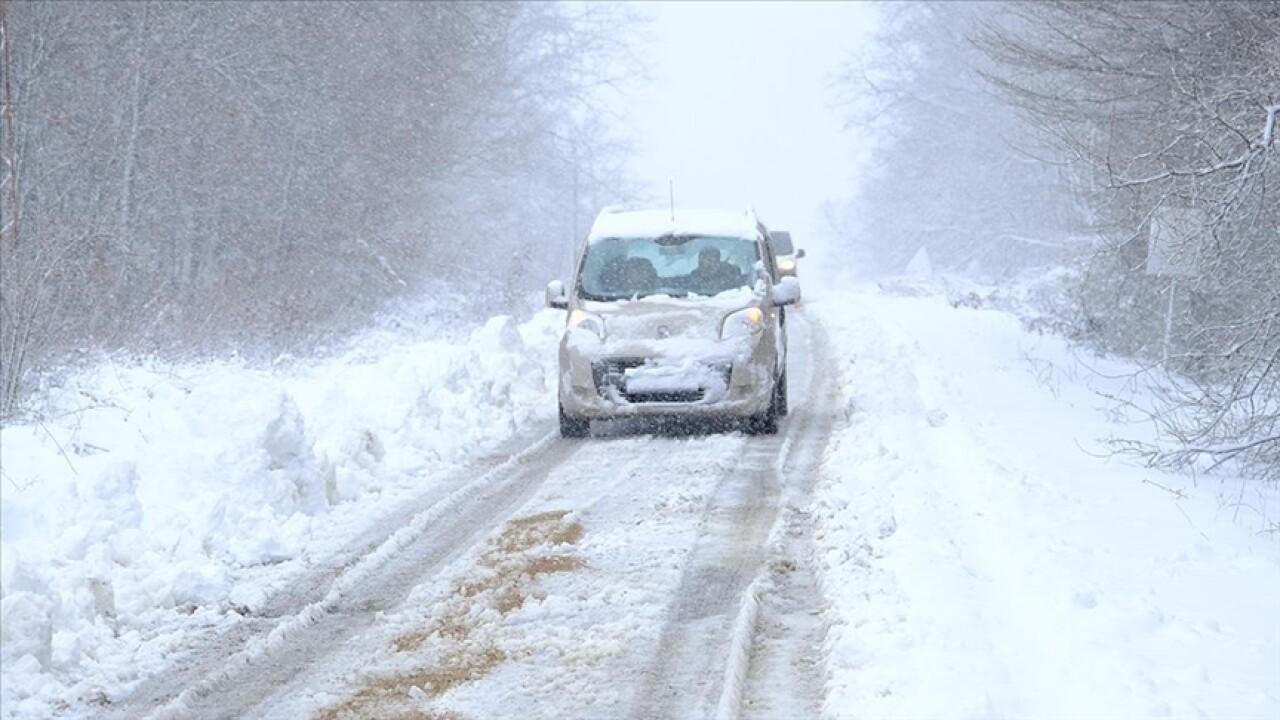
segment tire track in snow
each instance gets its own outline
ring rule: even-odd
[[[649,668],[633,718],[677,718],[713,716],[719,701],[733,622],[743,592],[755,576],[764,555],[763,544],[775,517],[778,492],[770,461],[781,448],[780,438],[769,438],[747,445],[737,465],[725,476],[711,497],[703,524],[704,531],[695,544],[667,616],[655,658]]]
[[[767,562],[749,592],[756,592],[758,606],[742,668],[729,668],[745,676],[741,692],[734,697],[723,694],[718,718],[766,719],[815,717],[819,714],[824,685],[821,650],[825,632],[822,601],[811,554],[813,545],[813,523],[809,513],[809,503],[839,411],[832,363],[824,331],[811,320],[808,325],[808,354],[810,360],[807,424],[802,430],[804,441],[779,458],[778,471],[783,483],[780,514],[769,536]]]
[[[806,354],[789,371],[803,368],[804,405],[796,408],[784,426],[786,435],[751,439],[734,469],[725,475],[710,499],[704,519],[705,530],[694,547],[666,621],[657,649],[635,701],[632,718],[736,717],[746,693],[756,622],[768,584],[759,574],[769,554],[770,539],[778,519],[781,501],[802,502],[812,484],[812,476],[830,433],[831,394],[818,384],[818,378],[828,377],[813,370],[826,363],[826,351],[816,329],[807,321],[792,323],[792,330],[805,326]],[[791,690],[805,695],[816,688],[816,680]]]
[[[347,701],[397,687],[400,699],[427,716],[565,718],[626,717],[635,688],[656,644],[663,611],[678,584],[683,564],[671,560],[688,556],[706,500],[749,440],[743,436],[712,433],[674,437],[624,434],[614,438],[592,438],[572,460],[557,467],[535,496],[515,514],[522,518],[568,513],[583,526],[584,538],[572,553],[581,559],[570,572],[528,577],[515,583],[516,596],[526,596],[528,603],[508,604],[500,597],[462,590],[495,578],[494,564],[479,544],[414,591],[411,598],[343,657],[359,659],[344,666],[331,661],[282,688],[266,703],[254,708],[259,717],[295,718],[301,709],[313,704],[322,715],[339,706],[343,717],[374,718],[397,716],[382,706]],[[462,683],[417,683],[442,669],[469,668]],[[460,604],[469,608],[461,622],[439,623],[442,611]],[[407,636],[427,638],[421,646],[406,650],[400,639]],[[564,552],[544,549],[533,555]],[[555,589],[541,586],[547,578]]]

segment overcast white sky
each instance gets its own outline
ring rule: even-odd
[[[842,130],[842,112],[835,106],[830,80],[865,38],[874,21],[875,8],[869,4],[826,2],[654,2],[637,7],[655,18],[639,54],[650,62],[651,85],[629,95],[625,116],[635,125],[631,133],[637,140],[636,172],[655,198],[667,199],[668,179],[674,180],[677,206],[754,207],[771,227],[793,229],[801,246],[825,229],[818,212],[823,201],[847,199],[853,191],[856,133]]]

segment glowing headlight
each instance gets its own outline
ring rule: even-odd
[[[779,269],[783,272],[790,272],[795,270],[796,266],[795,260],[788,258],[779,260],[778,265]]]
[[[744,337],[760,333],[764,327],[764,314],[759,308],[751,307],[732,313],[725,317],[721,327],[721,338]]]
[[[605,335],[605,329],[603,319],[599,316],[585,312],[581,310],[574,310],[570,315],[568,319],[568,325],[569,329],[580,329],[590,332],[603,341]]]

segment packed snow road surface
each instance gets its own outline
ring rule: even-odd
[[[793,411],[777,436],[761,437],[688,429],[681,434],[637,432],[654,429],[620,423],[587,440],[543,439],[442,497],[424,496],[418,509],[385,518],[386,539],[349,552],[341,568],[320,568],[280,591],[265,611],[196,646],[181,664],[104,711],[104,716],[379,718],[423,711],[481,716],[527,713],[535,717],[736,717],[744,699],[748,671],[774,653],[810,658],[799,681],[778,682],[770,700],[811,716],[818,711],[821,686],[814,634],[756,645],[756,611],[744,617],[777,570],[802,565],[770,532],[806,501],[836,412],[827,376],[813,372],[827,366],[823,342],[799,315],[791,324]],[[770,602],[769,616],[817,615],[816,598],[807,596],[801,609]]]

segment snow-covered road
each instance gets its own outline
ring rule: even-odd
[[[233,384],[230,376],[182,375],[177,393],[149,375],[144,395],[64,424],[5,430],[6,476],[49,477],[74,462],[68,485],[5,498],[3,717],[370,718],[401,716],[487,718],[1124,717],[1276,717],[1280,709],[1280,552],[1270,525],[1276,489],[1164,475],[1105,457],[1105,438],[1145,432],[1112,411],[1096,392],[1116,392],[1126,367],[1091,357],[1089,370],[1062,339],[1027,332],[994,294],[972,295],[941,284],[905,284],[813,295],[791,319],[790,414],[772,438],[617,423],[580,442],[560,439],[554,430],[554,340],[562,317],[546,311],[522,327],[497,318],[462,345],[362,344],[359,359],[237,382],[260,390],[220,409],[235,424],[206,423],[213,396],[202,387]],[[188,468],[184,486],[169,486],[172,466]],[[150,441],[134,443],[125,422]],[[285,402],[264,390],[284,386]]]
[[[790,604],[771,600],[764,610],[774,625],[795,614],[810,621],[809,633],[773,633],[768,643],[754,643],[760,597],[807,561],[771,530],[806,503],[838,409],[824,342],[802,315],[791,322],[793,412],[777,436],[756,438],[737,433],[648,434],[652,427],[619,424],[584,442],[548,437],[513,442],[511,459],[492,468],[469,467],[448,494],[428,493],[376,523],[334,563],[314,567],[223,633],[193,637],[183,661],[103,710],[103,716],[118,717],[389,717],[420,711],[448,693],[443,710],[476,716],[527,714],[537,717],[736,717],[744,707],[810,717],[819,711],[822,684],[817,655],[817,596],[799,593]],[[794,669],[768,681],[769,693],[748,692],[747,671],[752,665]]]

